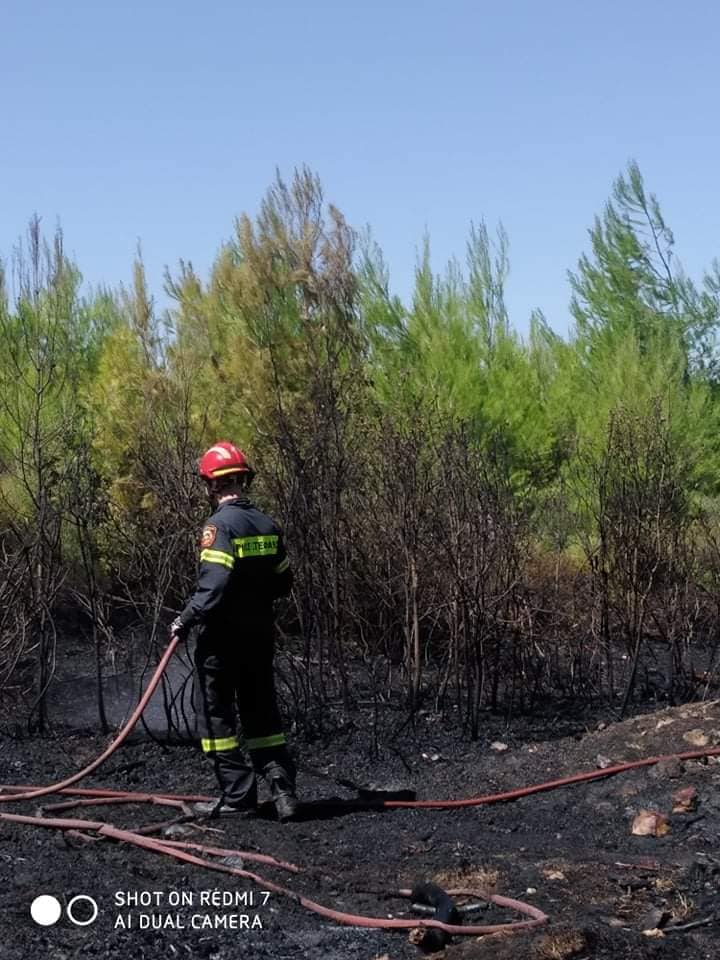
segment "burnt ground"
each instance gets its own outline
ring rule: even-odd
[[[652,767],[495,806],[454,810],[359,811],[333,815],[320,808],[300,822],[282,825],[266,817],[190,826],[189,838],[221,846],[268,852],[308,869],[296,877],[268,867],[248,867],[337,909],[377,916],[409,916],[407,902],[383,894],[432,878],[442,885],[489,885],[498,893],[528,901],[550,915],[548,927],[513,937],[455,938],[442,955],[449,960],[468,958],[668,958],[716,958],[720,927],[720,761],[713,759]],[[250,883],[107,841],[82,845],[58,832],[0,822],[0,956],[3,960],[93,958],[273,958],[409,958],[421,955],[403,931],[375,931],[339,926],[276,894],[252,906],[200,906],[201,891],[258,891]],[[353,796],[350,790],[308,772],[308,768],[363,784],[401,782],[417,790],[418,798],[466,797],[542,781],[607,763],[693,749],[693,742],[720,743],[720,701],[661,710],[617,723],[566,722],[504,725],[489,718],[481,741],[470,744],[449,733],[435,717],[372,757],[361,719],[329,741],[295,745],[300,765],[299,789],[304,799]],[[195,748],[138,741],[125,747],[82,786],[212,793],[211,771]],[[107,742],[103,737],[74,735],[0,740],[0,782],[48,784],[93,758]],[[91,894],[100,906],[96,923],[74,927],[64,914],[55,926],[37,926],[28,915],[31,901],[42,893],[55,895],[64,905],[76,894]],[[62,815],[104,819],[131,827],[154,822],[167,814],[155,806],[92,807]],[[642,808],[668,814],[670,831],[662,837],[631,835],[631,822]],[[192,918],[239,915],[263,929],[192,929]],[[159,892],[163,903],[154,907],[119,907],[117,893]],[[672,793],[689,785],[697,789],[697,809],[673,814]],[[494,907],[479,913],[477,923],[511,920],[514,915]],[[141,913],[172,924],[163,930],[138,929]],[[172,891],[191,893],[194,905],[174,907],[167,903]],[[35,812],[34,802],[2,805],[9,812]],[[115,924],[131,912],[135,927],[124,931]],[[672,928],[710,919],[710,923],[684,930]],[[508,746],[503,752],[491,747],[498,739]],[[78,919],[87,905],[76,905]]]

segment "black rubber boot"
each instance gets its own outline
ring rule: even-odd
[[[270,787],[271,794],[278,818],[282,822],[287,822],[295,818],[299,809],[299,802],[295,792],[295,771],[290,763],[284,766],[276,762],[270,762],[263,769],[263,775]]]

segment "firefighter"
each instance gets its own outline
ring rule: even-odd
[[[276,699],[273,672],[274,636],[273,601],[290,593],[293,577],[279,528],[250,502],[247,491],[255,475],[244,453],[231,443],[222,440],[209,448],[199,461],[199,471],[214,511],[203,528],[200,544],[200,565],[196,589],[182,613],[171,625],[171,635],[185,636],[192,627],[199,626],[195,657],[197,675],[193,699],[203,751],[212,759],[221,794],[217,801],[195,805],[195,813],[219,817],[257,809],[257,773],[268,782],[278,818],[284,822],[296,816],[298,805],[295,789],[295,767],[287,748]],[[249,763],[240,747],[236,727],[236,707],[250,759]]]

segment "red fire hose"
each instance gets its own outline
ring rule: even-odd
[[[541,910],[519,901],[477,891],[454,891],[457,895],[480,896],[500,906],[517,910],[532,919],[494,925],[458,926],[434,920],[406,920],[364,917],[333,910],[253,873],[205,859],[187,851],[192,848],[209,855],[234,855],[256,860],[296,872],[300,869],[266,855],[226,850],[195,844],[158,840],[99,821],[24,816],[0,812],[0,820],[57,829],[88,831],[209,869],[218,870],[253,880],[265,888],[290,897],[307,909],[340,923],[356,926],[388,929],[435,928],[454,935],[479,935],[528,929],[546,922],[548,918]],[[93,788],[70,788],[96,769],[116,751],[132,731],[155,690],[178,644],[178,638],[172,638],[146,689],[131,716],[113,741],[92,763],[63,781],[45,787],[0,785],[0,803],[30,799],[55,793],[69,794],[87,799],[76,801],[72,805],[91,805],[94,800],[100,803],[146,802],[153,803],[195,801],[212,799],[202,795],[133,792]],[[449,809],[484,805],[513,800],[577,783],[600,779],[667,760],[688,760],[720,755],[720,746],[652,757],[573,775],[508,791],[462,799],[407,801],[381,801],[368,805],[372,809],[395,809],[404,808]],[[395,891],[397,896],[410,897],[410,890]],[[55,809],[68,805],[59,803]]]

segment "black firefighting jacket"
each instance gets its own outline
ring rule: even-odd
[[[243,621],[271,618],[273,600],[289,594],[292,587],[292,574],[280,530],[270,518],[259,510],[246,498],[236,498],[220,505],[204,526],[200,543],[200,565],[196,590],[180,616],[180,624],[184,631],[196,625],[211,627],[218,625],[240,627]]]

